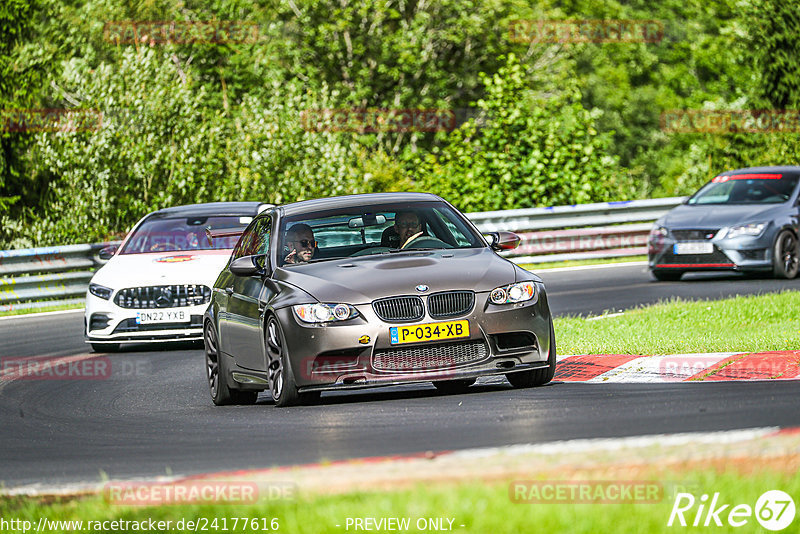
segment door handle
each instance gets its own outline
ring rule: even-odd
[[[233,294],[233,292],[234,292],[232,287],[225,288],[225,293],[229,296]]]

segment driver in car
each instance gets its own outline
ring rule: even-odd
[[[421,227],[421,223],[418,214],[412,211],[396,212],[394,227],[399,237],[400,249],[404,248],[413,240],[423,234]]]
[[[314,254],[317,243],[314,239],[313,230],[309,225],[301,223],[293,226],[286,232],[286,245],[285,252],[289,252],[283,262],[294,264],[307,262],[311,260]]]

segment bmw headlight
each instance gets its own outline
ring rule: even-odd
[[[296,316],[302,321],[308,323],[320,323],[340,321],[344,321],[359,316],[358,312],[354,307],[347,304],[337,303],[316,303],[312,304],[297,305],[293,306],[293,310]]]
[[[537,293],[535,283],[531,281],[525,281],[495,288],[490,294],[490,301],[494,304],[501,304],[525,302],[533,299],[537,297]]]
[[[109,300],[112,294],[113,290],[104,286],[90,282],[89,287],[89,292],[93,295],[97,297],[105,300]]]
[[[726,237],[729,239],[741,236],[760,236],[766,226],[766,223],[758,223],[756,224],[750,224],[732,227],[728,231]]]

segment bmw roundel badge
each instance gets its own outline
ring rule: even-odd
[[[420,292],[424,292],[428,291],[429,287],[427,285],[423,284],[420,284],[415,287],[416,291]]]

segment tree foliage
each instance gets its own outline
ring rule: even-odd
[[[439,154],[431,154],[418,174],[419,182],[425,184],[424,188],[448,198],[458,198],[461,208],[472,211],[494,210],[544,205],[576,204],[613,198],[620,192],[615,190],[620,182],[618,159],[610,154],[611,134],[599,134],[594,125],[599,112],[590,112],[581,106],[579,89],[573,87],[547,99],[538,98],[529,88],[524,68],[512,53],[496,74],[481,76],[486,96],[477,103],[484,114],[480,121],[487,123],[481,128],[475,118],[453,134]]]
[[[188,0],[178,3],[161,0],[5,0],[0,10],[0,109],[94,109],[104,116],[97,130],[30,133],[0,130],[0,248],[93,240],[124,231],[146,212],[169,205],[220,200],[257,199],[276,203],[348,193],[403,190],[433,191],[469,211],[687,194],[720,170],[754,164],[795,163],[800,153],[798,134],[669,134],[660,127],[661,112],[678,109],[722,109],[797,108],[800,86],[798,6],[778,0],[668,0],[654,4],[646,0],[562,0],[533,4],[519,0],[371,0],[361,3],[344,0]],[[515,20],[652,19],[664,24],[661,41],[601,43],[519,42],[509,38],[509,23]],[[243,43],[157,43],[147,36],[132,44],[112,42],[103,31],[110,21],[237,21],[258,26],[257,38]],[[308,127],[303,118],[308,112],[337,109],[396,110],[451,109],[460,122],[449,131],[361,131]]]

